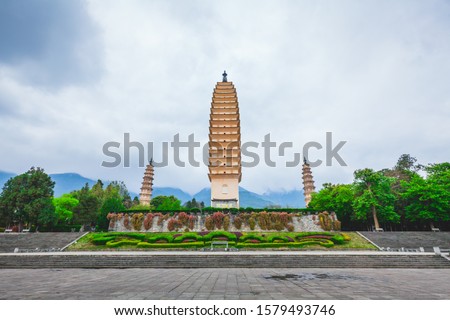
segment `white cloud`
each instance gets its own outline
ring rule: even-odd
[[[210,103],[213,89],[225,68],[237,88],[241,113],[242,140],[260,142],[268,132],[276,142],[292,141],[298,150],[308,141],[325,142],[325,132],[331,131],[336,142],[347,139],[341,154],[348,165],[313,168],[318,187],[325,182],[351,182],[353,170],[364,167],[383,168],[393,166],[401,153],[410,153],[423,163],[448,161],[450,99],[447,87],[450,79],[449,4],[444,1],[338,1],[231,1],[221,2],[197,1],[192,3],[159,1],[89,1],[87,8],[93,23],[99,31],[92,37],[84,33],[80,43],[99,43],[101,47],[85,46],[102,66],[88,83],[63,82],[57,91],[46,89],[15,76],[18,71],[16,64],[0,63],[0,146],[4,154],[0,170],[23,172],[33,165],[41,165],[49,172],[75,171],[90,177],[125,181],[131,190],[138,190],[143,171],[134,160],[132,168],[105,169],[99,165],[107,159],[102,153],[103,143],[113,140],[123,142],[123,132],[129,132],[133,140],[141,142],[154,141],[158,151],[161,141],[171,141],[177,132],[184,140],[191,132],[204,144],[207,140]],[[244,168],[242,186],[260,193],[267,189],[301,188],[300,168],[285,168],[281,160],[277,168],[269,168],[263,164],[255,168]],[[171,160],[171,167],[157,169],[155,185],[179,187],[193,193],[208,185],[207,168],[176,168]]]

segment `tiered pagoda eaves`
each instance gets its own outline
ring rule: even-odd
[[[211,106],[210,115],[209,146],[209,178],[211,182],[211,206],[225,208],[239,208],[239,183],[241,180],[241,151],[240,122],[238,102],[236,90],[232,82],[228,82],[226,72],[224,72],[222,82],[218,82],[214,90]]]
[[[304,190],[305,204],[306,208],[311,200],[311,195],[315,190],[314,182],[310,165],[309,164],[305,157],[304,162],[302,168],[302,175]]]
[[[150,205],[150,203],[152,195],[153,188],[154,170],[153,166],[152,161],[150,161],[146,168],[143,179],[140,195],[139,199],[139,203],[142,205]]]

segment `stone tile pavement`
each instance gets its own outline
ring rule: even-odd
[[[121,299],[125,300],[134,299],[203,299],[267,299],[287,300],[292,299],[397,299],[419,299],[423,300],[450,299],[450,287],[447,281],[450,277],[450,269],[276,269],[264,269],[259,269],[6,269],[0,270],[0,299]]]

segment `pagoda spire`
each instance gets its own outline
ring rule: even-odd
[[[307,158],[304,158],[304,162],[302,168],[302,176],[304,189],[305,205],[308,206],[308,205],[311,200],[311,196],[312,194],[315,190],[314,182],[310,165],[306,159]]]
[[[153,188],[154,168],[152,159],[151,159],[146,167],[146,171],[145,169],[139,200],[139,204],[149,206],[151,200]]]

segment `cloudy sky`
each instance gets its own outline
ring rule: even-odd
[[[392,167],[403,152],[413,155],[422,163],[450,161],[450,2],[445,0],[405,1],[151,1],[99,1],[1,0],[0,8],[0,170],[21,173],[33,166],[41,166],[49,173],[76,172],[88,177],[125,181],[130,190],[138,191],[144,170],[138,164],[137,148],[131,149],[131,167],[104,168],[101,162],[113,160],[101,151],[105,142],[116,141],[122,146],[114,151],[123,155],[124,133],[129,133],[132,141],[154,142],[154,159],[161,160],[162,142],[171,142],[177,132],[184,141],[191,133],[203,145],[208,139],[209,111],[213,89],[224,69],[237,88],[241,117],[242,142],[252,141],[261,143],[267,133],[277,143],[292,142],[294,147],[282,157],[272,150],[276,167],[269,167],[263,161],[256,167],[244,168],[241,186],[253,191],[301,189],[300,167],[287,167],[285,163],[309,141],[321,142],[324,149],[311,151],[310,160],[325,159],[325,140],[326,132],[333,132],[333,147],[340,141],[347,141],[339,153],[348,166],[341,166],[334,160],[331,166],[322,165],[313,169],[316,182],[349,183],[355,169],[366,167],[377,169]],[[169,148],[169,166],[156,169],[155,185],[179,187],[193,193],[209,185],[206,166],[181,168],[175,165]],[[201,160],[201,150],[196,150],[196,159]],[[187,155],[183,151],[181,158],[187,161]]]

